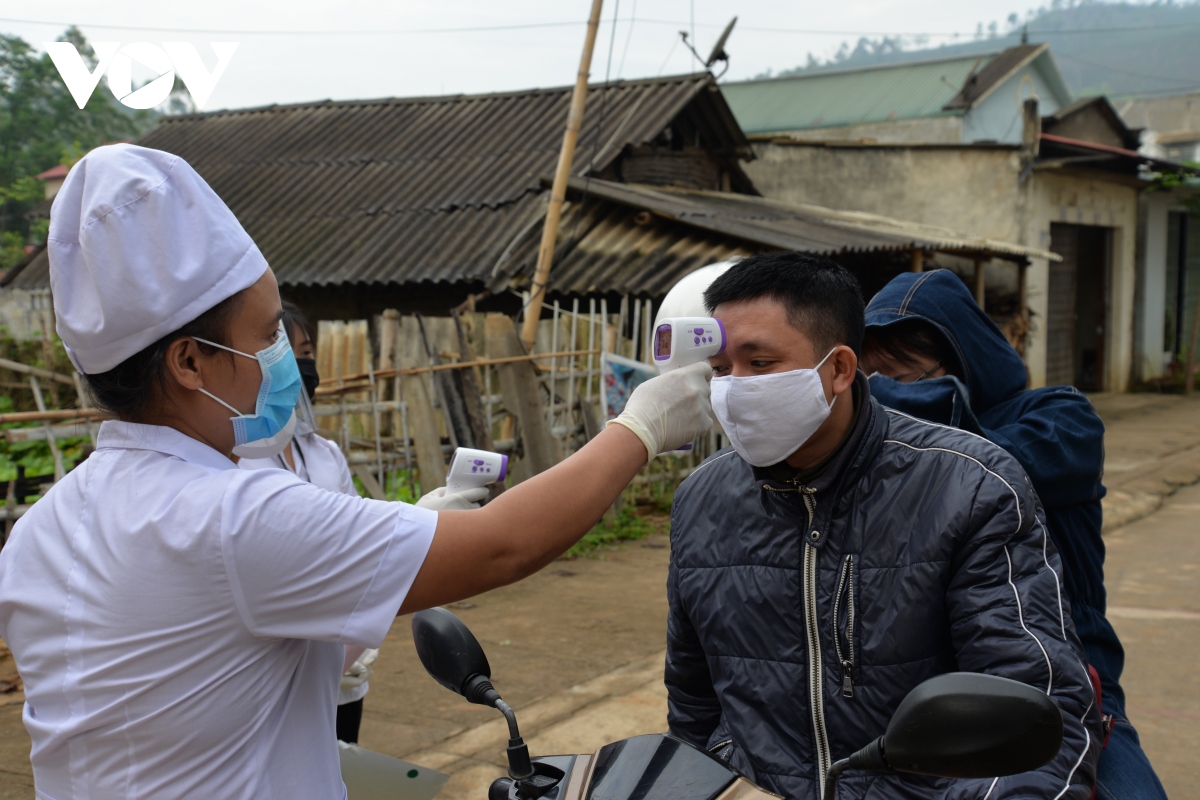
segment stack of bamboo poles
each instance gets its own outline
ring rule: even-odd
[[[41,426],[13,428],[3,432],[9,444],[33,441],[47,441],[54,464],[54,482],[62,479],[66,472],[59,440],[86,436],[94,440],[100,413],[87,407],[87,400],[78,375],[70,376],[0,358],[0,367],[25,376],[37,407],[37,411],[0,414],[0,423],[38,422]],[[24,502],[30,481],[19,475],[17,479],[8,481],[4,504],[0,509],[0,517],[4,522],[0,546],[8,538],[12,525],[29,507]],[[80,405],[78,409],[49,409],[44,395],[49,394],[54,405],[58,405],[58,391],[54,384],[65,384],[73,389]],[[47,382],[48,391],[43,391],[42,380]]]
[[[365,323],[321,323],[318,333],[318,368],[324,378],[317,392],[316,412],[324,434],[339,441],[356,476],[374,496],[396,498],[406,483],[412,496],[445,484],[447,457],[457,445],[509,453],[513,483],[548,469],[588,441],[601,428],[602,358],[606,352],[648,362],[653,321],[651,303],[626,298],[612,315],[605,300],[547,306],[552,314],[540,322],[534,354],[528,354],[518,339],[511,318],[498,314],[462,313],[446,318],[426,318],[387,311],[374,320],[375,336],[369,339]],[[715,440],[683,459],[657,460],[634,482],[640,486],[672,483],[685,476],[699,455],[716,448]],[[357,353],[372,353],[366,361],[349,361]]]
[[[649,362],[653,318],[650,302],[624,298],[612,314],[605,300],[546,305],[551,314],[539,323],[534,354],[525,352],[511,318],[501,314],[459,313],[440,319],[387,311],[373,320],[323,321],[318,326],[318,370],[323,376],[314,407],[320,432],[340,445],[363,488],[375,498],[413,498],[445,483],[448,455],[458,446],[509,453],[511,483],[518,482],[553,466],[592,438],[602,428],[603,359],[606,353]],[[87,436],[94,440],[102,414],[89,406],[79,378],[0,359],[0,367],[25,375],[38,410],[0,414],[0,423],[38,423],[4,431],[8,442],[47,441],[54,461],[54,480],[61,480],[66,470],[58,440]],[[672,484],[686,475],[701,456],[717,448],[713,438],[684,459],[654,460],[634,482],[636,486]],[[13,487],[10,482],[8,506],[0,514],[9,528],[26,507],[12,501]],[[62,385],[73,388],[78,408],[55,408]]]

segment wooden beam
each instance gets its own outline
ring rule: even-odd
[[[105,413],[97,409],[63,409],[58,410],[15,412],[0,414],[0,424],[11,423],[72,420],[77,419],[97,419],[106,417]]]
[[[403,389],[409,420],[409,426],[416,452],[422,494],[445,485],[446,469],[441,447],[436,414],[432,406],[424,381],[420,380],[404,381]]]
[[[974,295],[978,306],[982,309],[986,309],[985,302],[986,297],[985,292],[986,288],[985,261],[981,258],[974,259]]]
[[[33,376],[69,385],[75,387],[75,380],[73,377],[34,367],[6,359],[0,358],[0,367],[24,374]]]
[[[552,433],[541,403],[541,387],[532,364],[527,361],[513,361],[500,367],[499,372],[505,409],[517,416],[524,448],[521,469],[515,478],[531,477],[553,467],[562,457],[558,440]],[[485,325],[489,353],[503,356],[520,351],[522,346],[518,339],[511,318],[501,314],[487,314]]]
[[[916,248],[911,251],[911,271],[917,273],[922,272],[924,267],[924,252],[921,248]]]
[[[406,376],[491,365],[507,364],[538,360],[544,361],[555,357],[562,358],[583,355],[592,355],[600,353],[600,349],[589,349],[537,354],[527,354],[501,358],[487,358],[422,367],[381,370],[375,372],[374,377],[379,380],[394,377],[398,375]],[[317,391],[317,396],[324,396],[345,391],[361,391],[367,389],[369,385],[357,383],[369,380],[369,373],[361,373],[339,377],[323,379]],[[541,372],[550,369],[540,365],[535,365]]]

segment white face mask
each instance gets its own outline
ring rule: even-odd
[[[829,416],[833,404],[826,400],[825,391],[818,371],[832,354],[832,349],[815,368],[761,375],[713,377],[711,384],[712,406],[715,414],[731,444],[742,458],[755,467],[765,467],[781,462],[803,446]]]

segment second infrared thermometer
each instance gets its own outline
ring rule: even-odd
[[[508,456],[488,451],[459,447],[453,452],[446,478],[446,494],[452,494],[502,481],[506,476],[508,464]]]

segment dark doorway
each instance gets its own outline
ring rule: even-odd
[[[1104,387],[1108,339],[1108,293],[1111,232],[1109,228],[1053,223],[1051,227],[1051,250],[1064,259],[1050,264],[1047,330],[1047,385],[1069,384],[1086,391],[1098,391]]]

